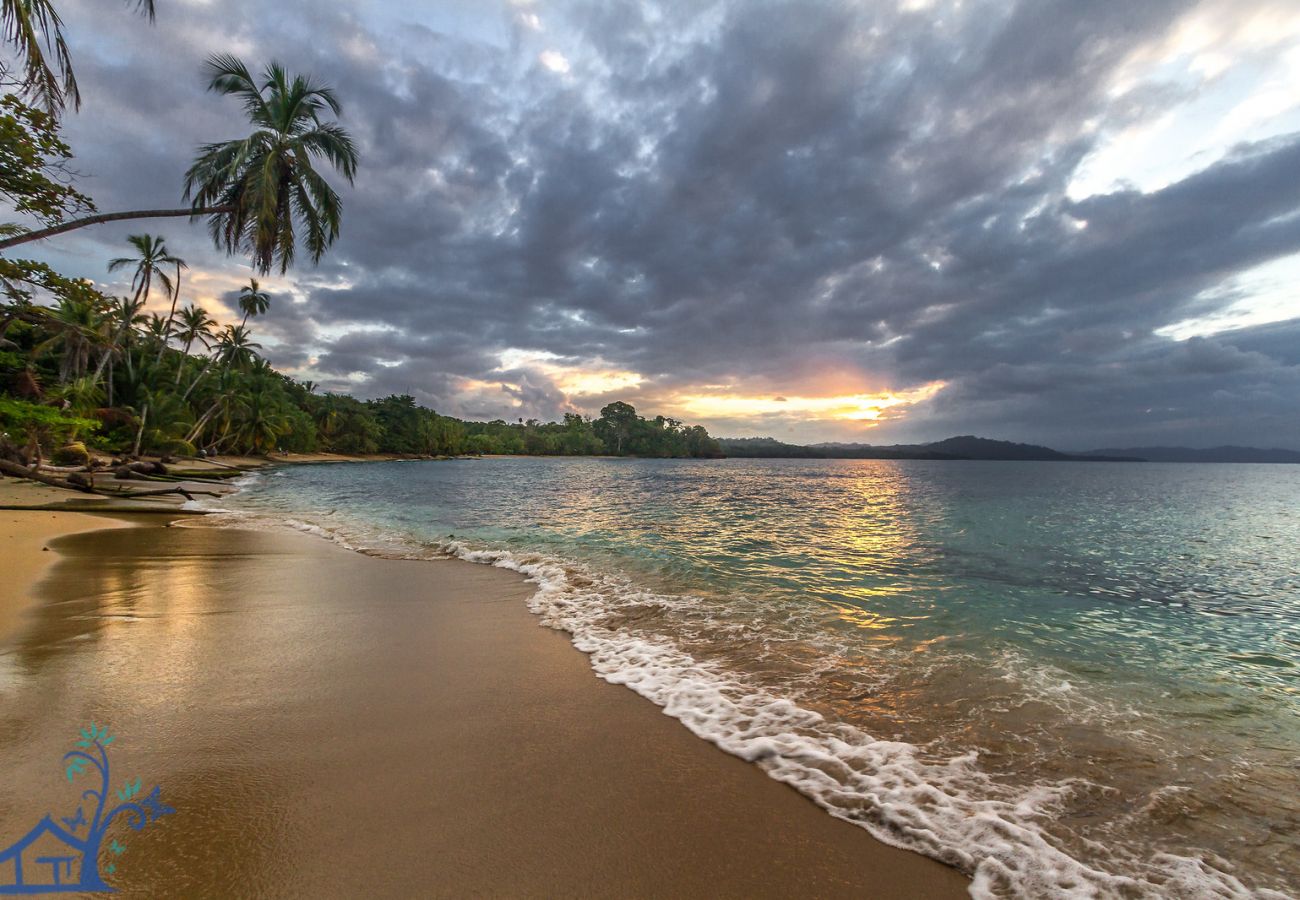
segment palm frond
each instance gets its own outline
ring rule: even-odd
[[[22,64],[24,85],[27,91],[51,112],[58,113],[69,99],[75,108],[80,107],[80,96],[63,32],[63,22],[50,0],[6,0],[0,6],[0,23],[3,27],[5,40],[12,45]],[[54,68],[46,59],[47,52],[54,56]]]

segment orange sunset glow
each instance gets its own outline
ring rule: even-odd
[[[944,388],[946,383],[939,381],[906,391],[823,396],[752,396],[730,393],[686,394],[675,399],[676,405],[687,413],[707,419],[760,418],[769,416],[796,417],[812,420],[843,420],[872,423],[892,415],[901,415],[906,408],[931,398]]]

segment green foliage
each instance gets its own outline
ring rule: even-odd
[[[100,424],[95,420],[69,415],[54,407],[0,395],[0,432],[4,432],[23,443],[35,442],[45,446],[61,445],[69,441],[82,431],[93,431]]]
[[[65,277],[44,263],[26,259],[13,259],[0,257],[0,286],[6,296],[15,301],[31,301],[37,292],[44,291],[56,297],[62,297],[99,300],[108,298],[96,289],[90,281]]]
[[[57,297],[54,306],[35,305],[22,297],[0,307],[0,333],[6,349],[0,352],[0,423],[28,444],[51,451],[80,435],[91,447],[116,452],[140,451],[191,455],[199,451],[265,454],[321,450],[349,454],[393,453],[426,456],[451,456],[465,453],[575,456],[608,454],[654,457],[720,457],[720,445],[703,429],[663,417],[646,420],[627,403],[611,403],[596,421],[571,412],[560,422],[465,422],[422,407],[407,393],[366,401],[339,394],[317,395],[310,386],[278,373],[262,359],[246,325],[228,325],[210,345],[210,320],[200,308],[186,308],[176,317],[141,317],[137,300],[108,298],[83,281],[66,279],[42,265],[17,262],[14,267]],[[135,288],[143,293],[150,272],[141,272]],[[162,238],[150,238],[154,246],[163,248]]]
[[[58,224],[68,215],[95,210],[92,200],[73,187],[67,166],[72,158],[71,148],[61,139],[58,120],[52,114],[29,105],[16,95],[9,93],[0,97],[0,194],[17,212],[30,214],[46,225]]]
[[[80,107],[81,99],[60,15],[51,0],[0,0],[0,22],[4,40],[21,65],[23,90],[36,98],[52,113],[59,113],[69,100],[76,109]],[[152,22],[155,14],[154,0],[128,0]]]

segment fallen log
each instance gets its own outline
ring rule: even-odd
[[[70,483],[66,480],[47,475],[37,470],[22,466],[4,459],[0,459],[0,472],[16,477],[30,480],[53,487],[74,490],[86,493],[99,493],[96,489]]]
[[[221,497],[220,493],[208,491],[193,491],[177,486],[172,488],[138,491],[94,491],[102,496],[128,498],[149,497],[176,494],[182,495],[188,500],[193,501],[196,495],[201,495],[213,497]]]
[[[219,497],[220,493],[208,491],[190,491],[179,486],[161,489],[137,491],[117,490],[112,491],[100,489],[84,484],[58,478],[0,459],[0,472],[16,477],[30,480],[53,487],[106,497],[114,497],[127,499],[175,494],[183,496],[188,500],[193,501],[196,495]]]

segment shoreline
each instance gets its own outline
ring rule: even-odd
[[[917,854],[887,846],[747,763],[703,741],[635,693],[599,679],[565,634],[543,627],[524,604],[534,588],[514,573],[457,560],[407,561],[368,557],[308,535],[212,527],[200,521],[159,534],[157,521],[103,531],[101,516],[82,516],[101,529],[56,540],[31,629],[16,641],[17,687],[0,685],[2,734],[29,734],[30,742],[0,741],[0,759],[25,782],[59,792],[58,743],[91,718],[111,722],[178,810],[200,804],[211,827],[178,816],[157,834],[139,837],[140,857],[115,882],[127,893],[147,893],[164,872],[190,890],[229,888],[275,890],[283,870],[299,874],[292,886],[400,893],[419,890],[450,895],[475,890],[519,895],[665,893],[962,896],[969,882],[954,870]],[[247,845],[251,835],[231,828],[241,815],[227,799],[282,777],[275,814],[294,835],[330,810],[367,837],[360,843],[410,869],[393,873],[365,861],[333,829],[237,864],[213,858],[213,843]],[[155,658],[151,675],[127,672],[124,684],[85,683],[61,692],[52,708],[24,702],[77,669]],[[34,799],[17,796],[12,787],[0,789],[0,822],[7,830]],[[286,770],[322,766],[340,777],[300,785]],[[435,749],[447,772],[405,771],[409,761]],[[301,742],[306,723],[334,729],[324,746]],[[389,827],[389,816],[421,823],[422,841]],[[213,790],[185,797],[195,765]],[[213,716],[242,739],[232,746],[211,731]],[[315,880],[341,860],[352,867],[332,884]],[[182,853],[191,871],[177,876],[175,853]],[[189,748],[212,748],[227,748],[195,760]]]
[[[0,509],[0,541],[5,548],[3,555],[5,577],[0,580],[0,651],[22,630],[27,616],[38,604],[38,587],[59,557],[48,545],[60,537],[132,526],[131,522],[105,513],[71,512],[49,506],[18,510]]]
[[[97,498],[10,477],[0,479],[0,556],[5,576],[0,582],[0,653],[25,625],[27,615],[39,604],[39,586],[60,557],[49,545],[57,539],[69,535],[133,526],[135,513],[150,511],[183,515],[177,504],[154,502],[155,510],[140,509],[144,501],[133,503],[105,498]]]

